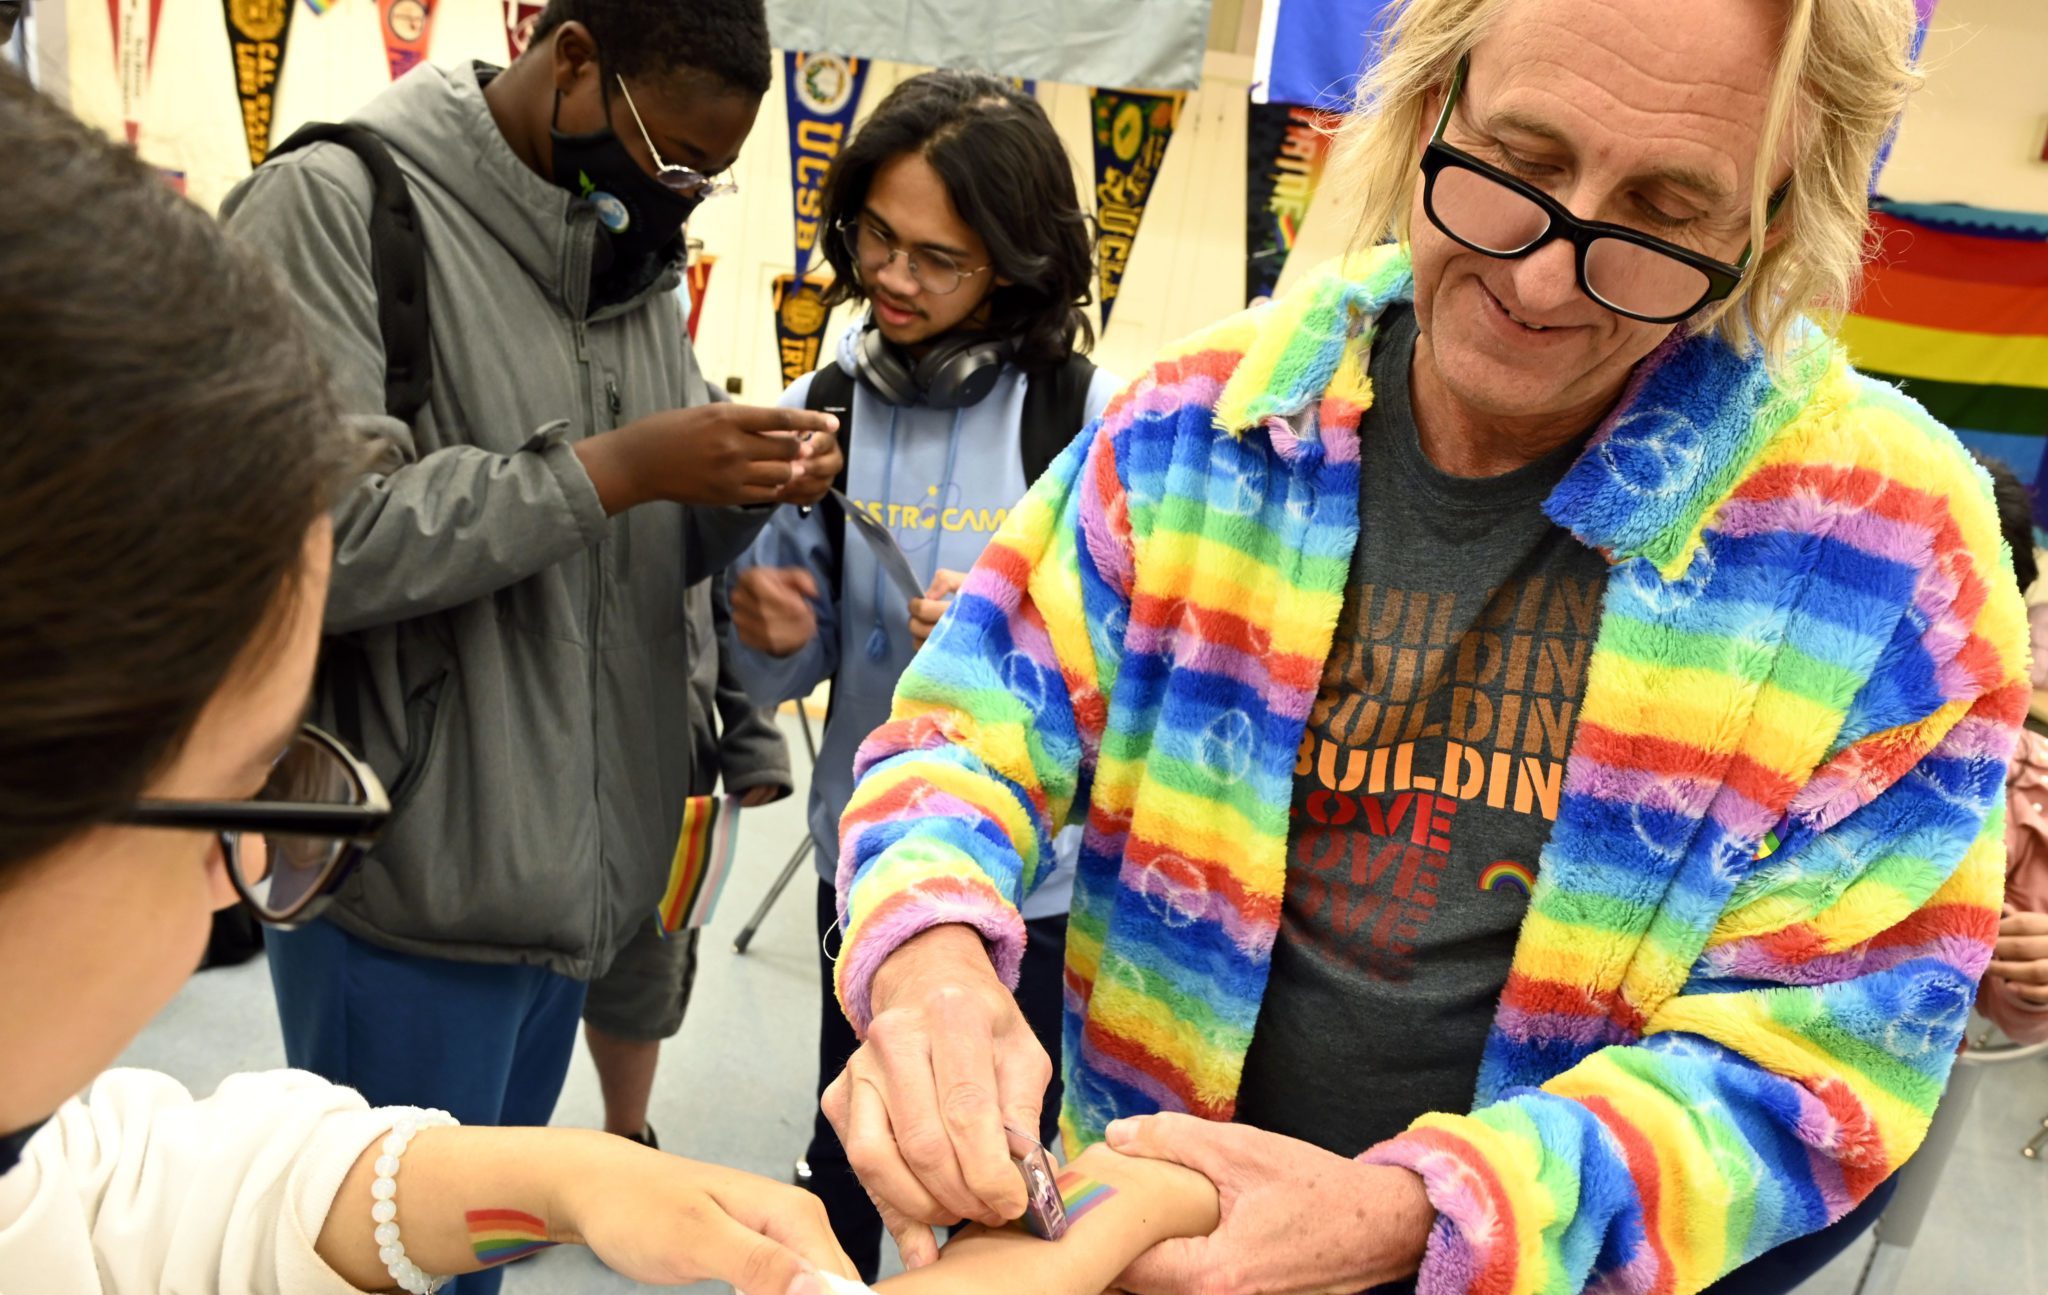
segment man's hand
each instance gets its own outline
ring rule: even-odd
[[[810,468],[827,461],[836,475],[840,455],[834,434],[838,423],[832,415],[811,411],[720,403],[658,413],[577,443],[573,446],[609,515],[655,500],[710,506],[770,504],[811,494]]]
[[[739,794],[741,808],[758,808],[775,802],[789,795],[792,789],[786,786],[777,784],[751,786]]]
[[[1024,1182],[1010,1158],[1004,1124],[1035,1133],[1052,1071],[1049,1057],[1032,1034],[1013,997],[997,978],[978,931],[951,924],[929,930],[900,946],[877,972],[872,989],[875,1013],[865,1041],[824,1095],[822,1108],[842,1140],[851,1163],[895,1238],[907,1269],[922,1267],[938,1258],[931,1226],[969,1219],[998,1227],[1021,1216],[1027,1204]]]
[[[910,632],[917,649],[921,649],[954,596],[964,583],[967,573],[942,568],[937,571],[923,598],[910,602]]]
[[[1298,1140],[1244,1126],[1173,1114],[1119,1120],[1108,1128],[1109,1146],[1123,1154],[1168,1161],[1199,1172],[1216,1184],[1221,1204],[1221,1222],[1209,1237],[1163,1242],[1136,1261],[1118,1280],[1117,1288],[1135,1295],[1343,1295],[1414,1274],[1419,1267],[1435,1216],[1419,1177],[1406,1169],[1364,1165]]]
[[[1987,973],[2005,980],[2015,997],[2030,1005],[2048,1007],[2048,914],[2023,911],[2008,905],[1999,926],[1999,935]]]
[[[816,614],[811,601],[819,596],[817,584],[810,572],[801,568],[749,567],[731,583],[728,596],[733,628],[742,642],[757,651],[779,658],[790,656],[812,641],[817,632]]]

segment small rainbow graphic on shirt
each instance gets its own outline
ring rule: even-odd
[[[1534,874],[1528,867],[1510,860],[1500,860],[1487,867],[1482,873],[1478,882],[1478,889],[1485,891],[1515,890],[1526,896],[1531,893],[1535,879]]]

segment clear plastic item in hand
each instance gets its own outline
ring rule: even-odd
[[[1014,1128],[1005,1126],[1011,1157],[1027,1187],[1027,1205],[1023,1220],[1029,1232],[1045,1240],[1058,1241],[1067,1231],[1068,1220],[1058,1180],[1058,1170],[1047,1150],[1034,1139]]]

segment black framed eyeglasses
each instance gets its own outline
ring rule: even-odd
[[[657,149],[622,76],[616,76],[622,95],[657,168],[656,180],[679,196],[700,203],[711,198],[732,194],[738,191],[737,182],[729,177],[712,177],[686,166],[666,163]]]
[[[233,885],[254,914],[267,925],[292,926],[314,918],[387,822],[392,810],[385,790],[374,772],[334,737],[307,723],[278,758],[257,797],[244,801],[141,800],[115,819],[125,825],[211,832],[219,835]]]
[[[957,290],[965,280],[988,270],[987,265],[966,271],[943,253],[906,249],[865,220],[856,218],[843,221],[836,227],[840,238],[865,282],[900,256],[905,259],[909,273],[922,290],[935,296],[946,296]]]
[[[1632,319],[1659,324],[1678,323],[1708,304],[1730,297],[1746,275],[1752,252],[1748,247],[1736,263],[1726,263],[1626,226],[1578,219],[1550,194],[1442,140],[1467,74],[1468,59],[1460,59],[1434,131],[1419,164],[1425,178],[1424,209],[1433,225],[1448,237],[1474,251],[1500,259],[1519,259],[1560,238],[1575,247],[1577,279],[1582,290],[1603,307]],[[1774,216],[1786,193],[1781,188],[1768,208]]]

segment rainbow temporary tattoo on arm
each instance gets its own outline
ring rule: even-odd
[[[1116,1194],[1116,1189],[1071,1170],[1062,1173],[1058,1182],[1069,1228],[1081,1218]]]
[[[547,1239],[546,1225],[537,1216],[515,1209],[468,1210],[466,1217],[471,1247],[477,1259],[488,1267],[519,1259],[555,1244]]]

